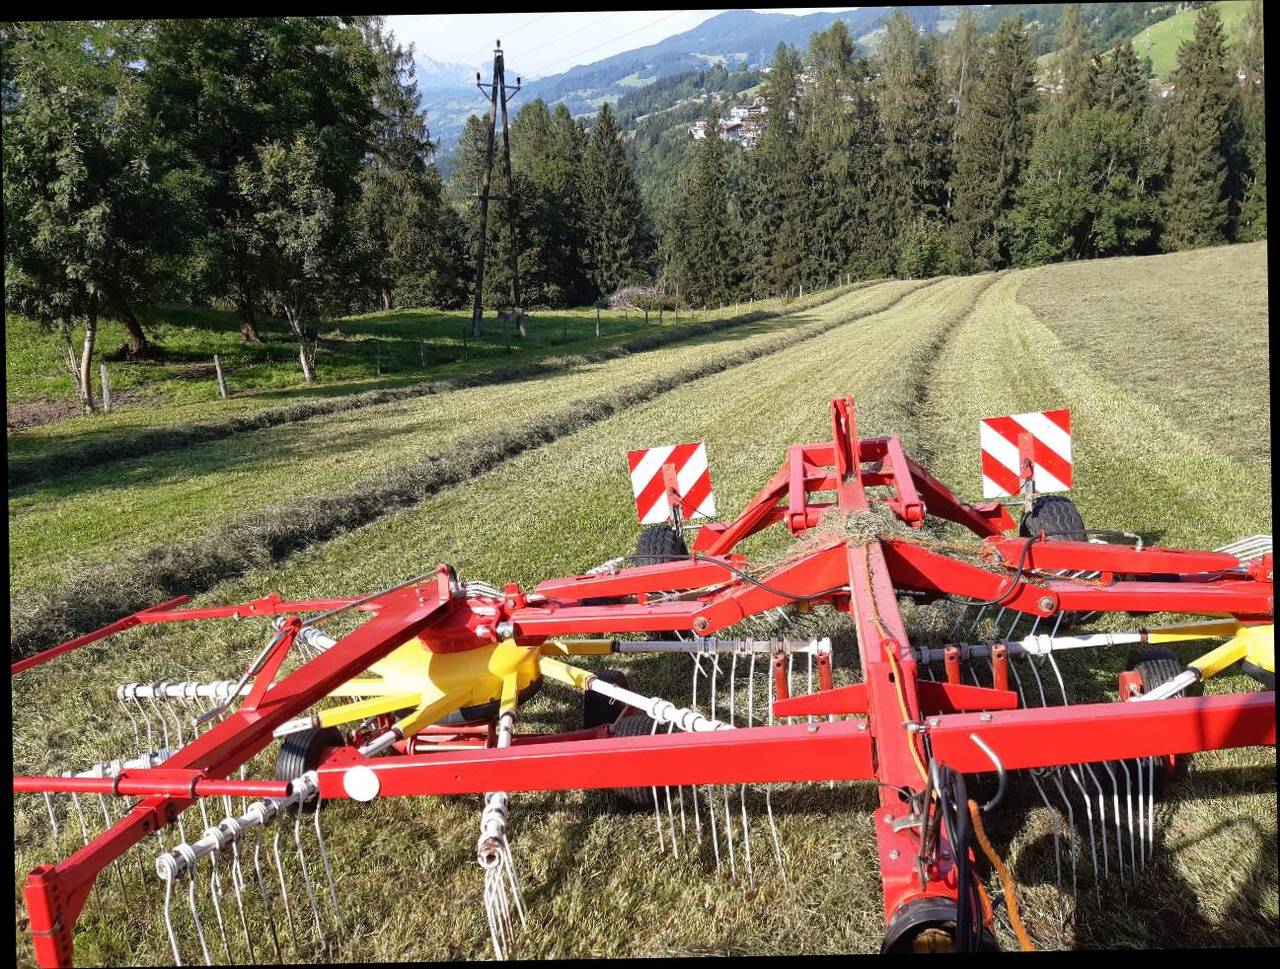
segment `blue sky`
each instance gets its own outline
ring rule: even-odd
[[[705,10],[665,10],[546,13],[531,12],[480,14],[410,15],[389,16],[386,21],[402,43],[412,42],[419,57],[424,55],[438,61],[475,65],[490,58],[495,37],[501,39],[508,54],[508,73],[522,72],[531,77],[556,74],[578,64],[587,64],[630,49],[646,46],[690,29],[720,13],[721,9]],[[851,7],[758,9],[762,12],[776,12],[800,15],[814,12],[856,9]]]

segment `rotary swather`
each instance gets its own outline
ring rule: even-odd
[[[845,781],[873,782],[887,950],[992,947],[995,909],[978,872],[989,861],[1002,881],[1001,903],[1023,947],[1032,946],[1018,914],[1016,888],[985,832],[984,817],[1003,797],[1013,772],[1023,772],[1053,817],[1059,886],[1090,876],[1138,879],[1155,846],[1155,798],[1179,757],[1198,751],[1275,744],[1272,562],[1269,537],[1211,552],[1145,546],[1136,535],[1089,532],[1065,498],[1035,493],[1045,457],[1029,434],[1015,441],[1020,463],[1005,492],[1023,492],[1021,529],[1001,502],[966,503],[906,455],[898,437],[861,438],[850,398],[831,401],[829,441],[791,446],[781,468],[732,523],[704,523],[686,548],[686,519],[714,514],[703,450],[694,444],[632,453],[631,471],[644,530],[636,554],[529,588],[469,581],[447,565],[363,597],[287,601],[275,595],[236,605],[193,608],[176,599],[14,664],[14,675],[139,624],[260,618],[271,630],[241,675],[222,680],[121,684],[113,697],[129,720],[137,750],[58,776],[15,776],[15,793],[43,798],[53,836],[82,844],[67,859],[32,870],[23,889],[38,963],[70,964],[77,924],[94,890],[132,877],[145,849],[148,886],[175,963],[360,958],[321,825],[329,802],[446,795],[481,795],[475,855],[494,955],[518,954],[520,929],[538,902],[521,894],[518,831],[511,826],[522,792],[603,788],[653,814],[657,847],[737,881],[788,877],[788,853],[776,823],[772,785]],[[773,611],[810,612],[823,608],[851,616],[858,648],[850,670],[833,668],[830,640],[717,638]],[[1057,662],[1065,651],[1135,648],[1115,701],[1074,703]],[[621,672],[581,666],[587,658],[630,653],[679,654],[663,661],[689,664],[690,694],[678,701],[630,689]],[[582,695],[582,729],[556,735],[520,730],[520,708],[543,688]],[[1073,627],[1097,616],[1155,613],[1195,617],[1181,624],[1087,632]],[[1239,662],[1271,690],[1198,696],[1202,681]],[[745,539],[775,525],[796,539],[772,561],[751,560],[736,550]],[[1207,640],[1221,643],[1186,668],[1159,644]],[[277,743],[274,776],[254,780],[250,768]]]

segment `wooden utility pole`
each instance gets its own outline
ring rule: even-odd
[[[513,305],[518,331],[522,338],[526,335],[523,312],[521,307],[518,262],[519,248],[513,183],[511,170],[507,104],[520,90],[521,78],[517,77],[516,86],[508,93],[505,85],[504,60],[499,40],[494,51],[493,77],[490,84],[483,85],[479,71],[476,76],[477,87],[490,98],[490,107],[487,118],[487,127],[483,182],[480,197],[480,218],[477,243],[476,278],[473,311],[472,334],[478,338],[481,334],[482,305],[487,239],[488,206],[491,196],[493,159],[498,109],[501,102],[504,167],[507,183],[506,205],[512,240],[511,257],[511,268],[513,283]]]

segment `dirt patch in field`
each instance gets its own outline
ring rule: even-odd
[[[74,416],[80,413],[82,409],[78,401],[70,398],[44,398],[32,401],[7,403],[6,425],[8,429],[19,431],[48,424]]]

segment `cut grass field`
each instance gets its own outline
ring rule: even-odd
[[[1269,450],[1264,426],[1238,457],[1190,426],[1143,381],[1123,380],[1091,345],[1063,335],[1105,317],[1105,306],[1071,317],[1073,279],[1045,282],[1046,270],[943,280],[919,288],[885,283],[828,305],[838,324],[762,357],[707,372],[495,464],[486,471],[215,586],[197,601],[236,601],[276,590],[286,595],[359,594],[448,561],[466,578],[527,583],[587,568],[633,547],[636,529],[625,461],[626,449],[679,440],[706,440],[721,513],[732,516],[780,464],[786,445],[826,437],[828,397],[852,393],[862,434],[902,433],[908,449],[967,497],[977,493],[976,418],[1064,404],[1072,407],[1078,500],[1091,527],[1135,528],[1168,543],[1212,544],[1270,527]],[[752,888],[709,875],[710,862],[657,854],[652,811],[627,811],[605,792],[515,796],[512,841],[531,917],[517,952],[523,957],[871,952],[883,934],[869,784],[776,788],[773,802],[788,860],[788,885],[772,869],[759,793],[750,801],[757,877]],[[1057,921],[1049,817],[1016,792],[988,829],[1018,877],[1025,916],[1042,947],[1276,945],[1274,751],[1238,751],[1194,757],[1189,780],[1173,789],[1159,817],[1165,843],[1139,885],[1105,882],[1099,907],[1085,882],[1079,907],[1063,928]],[[331,860],[349,906],[344,960],[481,958],[488,952],[474,851],[478,797],[333,805],[324,822]],[[113,700],[120,681],[233,677],[261,644],[261,629],[220,622],[193,630],[143,628],[15,679],[14,760],[18,771],[60,771],[119,754],[133,739]],[[88,912],[77,944],[81,963],[168,960],[163,925],[125,914],[160,907],[160,886],[149,878],[149,907],[134,894],[130,909],[104,894],[102,920]],[[1215,363],[1183,377],[1186,404],[1268,392],[1265,370],[1243,379],[1228,363],[1240,344],[1220,342],[1204,327],[1187,333]],[[50,859],[40,799],[17,800],[15,873]],[[571,729],[580,723],[578,703],[549,687],[520,712],[522,729]],[[688,663],[630,656],[621,661],[637,690],[679,695]],[[1117,274],[1107,286],[1120,293],[1187,255],[1083,266]],[[1187,307],[1172,300],[1150,321],[1115,312],[1118,337],[1161,350],[1147,335],[1153,325],[1174,325]],[[1086,697],[1108,687],[1123,656],[1071,667],[1071,689]],[[1233,263],[1208,252],[1198,277],[1207,289],[1236,286]],[[1235,325],[1255,334],[1266,327],[1265,300],[1241,306]],[[846,628],[835,643],[841,676],[849,676],[854,647]],[[376,419],[394,439],[398,403]],[[587,368],[579,394],[610,383]],[[763,555],[780,546],[776,537],[762,536],[750,550]],[[1211,687],[1249,689],[1249,681],[1228,676]],[[1001,914],[997,926],[1004,947],[1016,946]]]
[[[158,396],[147,404],[88,415],[63,416],[29,428],[13,416],[31,408],[49,410],[50,403],[9,402],[8,477],[10,485],[52,479],[73,470],[226,437],[242,432],[465,387],[505,383],[620,357],[788,313],[815,308],[847,291],[875,284],[865,281],[796,298],[777,298],[661,320],[623,311],[602,314],[601,337],[595,338],[593,310],[566,311],[565,316],[579,317],[565,339],[549,344],[535,331],[527,341],[509,341],[506,328],[486,322],[484,342],[504,349],[422,368],[416,362],[377,377],[375,359],[364,360],[362,378],[305,386],[292,359],[275,366],[275,379],[286,382],[286,389],[233,394],[226,400],[219,399],[209,383],[195,404],[162,393],[182,386],[162,365],[151,362],[137,366],[152,369]],[[54,346],[48,335],[18,319],[8,333],[14,350],[9,370],[22,371],[25,358],[51,354]],[[223,313],[211,322],[216,340],[238,352],[257,352],[241,343],[233,318]],[[432,334],[433,313],[409,314],[409,337],[399,351],[417,353],[417,339]],[[167,341],[165,354],[196,355],[202,333],[157,334]],[[59,399],[61,415],[73,401],[67,396]]]

